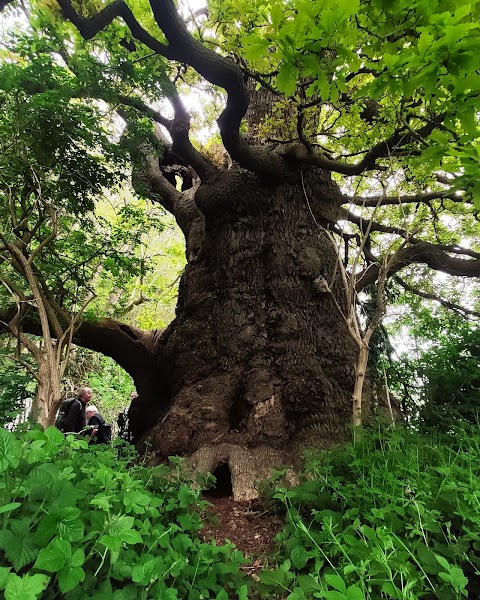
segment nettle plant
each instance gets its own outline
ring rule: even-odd
[[[328,600],[407,600],[428,599],[455,600],[476,596],[480,585],[480,512],[478,502],[478,490],[480,486],[480,439],[478,431],[457,430],[454,435],[437,439],[400,428],[391,433],[364,434],[359,443],[323,453],[313,452],[307,458],[304,481],[294,489],[278,486],[273,498],[286,513],[286,527],[277,537],[278,546],[277,567],[260,575],[261,597],[270,598],[276,593],[290,600],[317,598]]]
[[[165,466],[149,468],[139,465],[132,466],[131,456],[118,457],[115,448],[91,448],[82,440],[65,437],[52,426],[45,431],[33,430],[19,437],[0,428],[0,516],[3,520],[0,537],[0,592],[6,600],[66,599],[73,600],[86,598],[124,600],[159,598],[166,600],[212,598],[226,600],[230,598],[247,599],[247,582],[240,568],[245,559],[231,544],[220,546],[203,542],[196,534],[201,527],[200,511],[206,507],[199,490],[185,482],[179,461],[172,469]]]

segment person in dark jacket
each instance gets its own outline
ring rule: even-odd
[[[86,409],[87,425],[92,428],[89,434],[88,444],[93,444],[108,443],[108,441],[105,437],[104,432],[105,420],[98,410],[96,406],[91,403]]]
[[[131,404],[125,407],[117,416],[118,434],[121,439],[130,443],[134,443],[132,432],[130,428],[130,424],[129,413]],[[138,393],[134,389],[130,395],[131,402],[138,398]]]
[[[81,387],[78,392],[76,399],[71,403],[63,430],[66,432],[74,432],[78,433],[84,429],[86,422],[86,415],[85,408],[92,396],[92,389],[89,387]]]

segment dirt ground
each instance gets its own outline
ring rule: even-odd
[[[252,564],[245,566],[245,571],[253,576],[263,568],[265,555],[273,550],[275,546],[274,537],[284,524],[283,519],[280,515],[276,515],[266,510],[261,501],[235,502],[231,496],[223,497],[212,497],[205,494],[205,499],[213,505],[206,511],[204,526],[200,533],[205,542],[213,539],[220,544],[228,540],[233,543],[236,547],[252,560]]]

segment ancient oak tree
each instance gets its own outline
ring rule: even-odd
[[[456,277],[472,278],[480,275],[480,253],[475,241],[475,204],[479,198],[477,113],[480,78],[476,70],[479,45],[478,3],[461,1],[317,0],[212,0],[206,9],[193,11],[170,0],[115,1],[104,5],[62,0],[41,4],[36,17],[55,40],[69,38],[60,53],[85,97],[103,100],[124,119],[133,163],[133,181],[138,192],[172,212],[185,236],[187,264],[181,283],[176,318],[165,331],[144,331],[113,321],[81,324],[76,341],[113,357],[133,376],[141,398],[132,406],[132,421],[138,438],[149,438],[154,455],[160,459],[171,454],[189,455],[197,466],[213,470],[221,461],[229,463],[236,497],[250,497],[253,481],[265,466],[290,460],[304,444],[326,444],[342,439],[352,418],[352,400],[360,346],[352,332],[357,292],[399,275],[415,291],[419,275],[435,269]],[[216,118],[222,149],[192,141],[212,112]]]

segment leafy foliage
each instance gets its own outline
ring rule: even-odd
[[[108,188],[112,195],[120,182],[125,183],[128,156],[112,135],[108,114],[104,117],[99,104],[82,101],[81,85],[72,71],[51,53],[48,36],[17,34],[14,42],[10,40],[5,53],[9,58],[0,64],[0,93],[3,108],[0,124],[1,171],[0,190],[1,205],[0,214],[1,232],[6,241],[14,241],[20,235],[24,241],[23,253],[29,257],[46,238],[53,237],[36,258],[35,268],[61,307],[74,313],[101,274],[102,292],[145,274],[148,268],[137,250],[146,231],[155,228],[162,231],[161,213],[150,210],[146,202],[105,199],[103,204],[112,203],[115,210],[94,210]],[[3,262],[2,269],[17,285],[21,285],[21,279]],[[106,309],[97,304],[94,309],[97,314]]]
[[[447,431],[461,421],[475,424],[479,423],[480,397],[480,385],[479,374],[480,362],[479,351],[480,335],[477,324],[451,315],[443,311],[432,312],[425,307],[417,307],[415,314],[415,322],[410,324],[410,334],[415,341],[416,348],[404,353],[399,360],[392,361],[389,369],[392,383],[400,395],[402,386],[408,386],[414,392],[415,406],[411,406],[412,417],[421,427],[436,428]],[[436,340],[433,345],[432,339]]]
[[[230,545],[220,546],[205,544],[196,536],[201,524],[198,511],[206,507],[198,492],[182,475],[181,464],[177,462],[174,472],[166,467],[147,468],[142,466],[128,467],[132,457],[119,457],[113,448],[88,448],[85,441],[65,437],[53,427],[43,432],[35,430],[19,437],[0,428],[0,472],[2,476],[0,518],[3,514],[3,526],[0,532],[0,587],[8,600],[57,598],[60,593],[67,600],[108,597],[118,600],[157,598],[191,598],[246,599],[246,581],[239,567],[246,559]]]
[[[324,106],[320,115],[312,119],[309,131],[311,136],[327,134],[329,151],[342,152],[345,147],[352,153],[365,147],[365,130],[368,125],[369,146],[387,137],[403,118],[426,122],[435,115],[447,114],[444,128],[432,134],[419,158],[412,156],[406,160],[407,168],[426,173],[440,167],[453,172],[464,170],[460,185],[467,185],[478,200],[479,189],[473,176],[478,150],[476,109],[480,87],[475,65],[478,51],[479,3],[467,1],[429,2],[422,0],[407,2],[344,0],[312,2],[301,0],[286,5],[280,0],[229,2],[214,0],[211,4],[211,20],[218,23],[215,42],[245,59],[261,83],[267,82],[278,93],[287,96],[294,107],[310,103],[310,115],[314,114],[320,103]],[[294,138],[295,122],[293,118],[288,126]],[[416,109],[420,104],[424,117]]]
[[[11,349],[3,336],[0,341],[0,425],[4,426],[13,421],[23,411],[26,399],[31,396],[35,389],[35,384],[25,368],[16,361],[11,359]],[[25,360],[28,361],[28,357],[21,357]]]
[[[288,600],[303,600],[314,597],[330,600],[431,599],[460,599],[479,588],[480,542],[478,535],[480,514],[476,497],[480,478],[479,459],[480,444],[477,429],[456,430],[453,437],[427,437],[408,430],[397,429],[391,432],[366,433],[360,443],[320,454],[309,453],[303,481],[296,488],[279,487],[273,497],[275,503],[286,510],[287,524],[277,538],[279,549],[276,568],[261,574],[261,591],[267,598],[275,591],[288,590]]]

